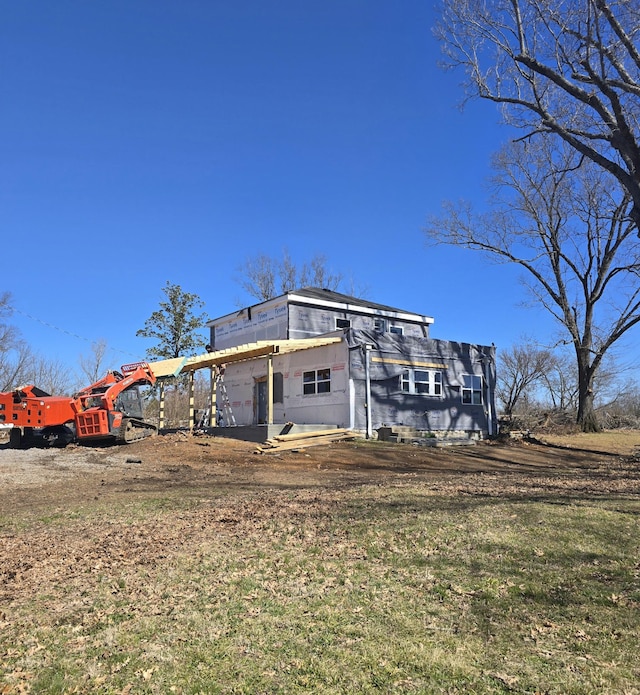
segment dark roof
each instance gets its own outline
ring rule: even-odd
[[[395,312],[409,314],[416,314],[416,312],[406,310],[370,301],[366,299],[355,297],[324,288],[308,287],[288,292],[289,295],[298,295],[312,299],[316,299],[370,308],[382,311]]]

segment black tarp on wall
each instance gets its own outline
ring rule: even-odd
[[[427,431],[457,431],[495,433],[495,347],[351,329],[345,333],[350,351],[350,374],[355,388],[355,428],[366,430],[367,374],[367,351],[369,358],[370,409],[372,429],[390,425],[404,425]],[[438,371],[442,374],[442,394],[407,394],[401,387],[401,374],[411,368]],[[473,375],[482,378],[482,403],[463,403],[462,393],[464,385],[463,375]]]

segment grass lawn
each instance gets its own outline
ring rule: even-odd
[[[525,496],[494,487],[487,495],[410,480],[401,483],[296,490],[272,489],[199,499],[176,492],[158,499],[85,506],[0,527],[0,542],[6,550],[34,557],[9,577],[0,566],[0,586],[8,587],[0,604],[0,693],[628,693],[639,693],[638,636],[640,632],[640,497],[549,492]],[[20,592],[20,573],[32,572],[36,561],[41,583],[30,593]]]

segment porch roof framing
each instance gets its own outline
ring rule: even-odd
[[[185,358],[179,358],[149,362],[149,366],[157,379],[168,379],[183,374],[206,368],[280,354],[284,354],[343,342],[343,336],[333,336],[293,340],[258,341]]]
[[[340,343],[345,339],[342,334],[322,337],[293,340],[259,341],[215,351],[191,357],[162,360],[148,363],[150,368],[160,383],[160,429],[164,428],[164,381],[186,373],[189,377],[189,429],[193,431],[195,423],[194,396],[194,375],[197,370],[207,368],[212,369],[233,363],[267,357],[268,405],[268,425],[273,423],[273,356]],[[216,381],[212,372],[210,402],[210,413],[216,413]]]

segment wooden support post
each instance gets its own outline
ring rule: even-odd
[[[188,384],[189,394],[189,430],[193,432],[195,425],[195,410],[194,406],[195,394],[195,369],[189,372]]]
[[[273,373],[273,355],[269,353],[267,360],[267,425],[273,425],[273,400],[274,396]]]
[[[158,426],[160,430],[164,429],[165,425],[165,385],[164,381],[160,381],[159,392],[159,422]]]

